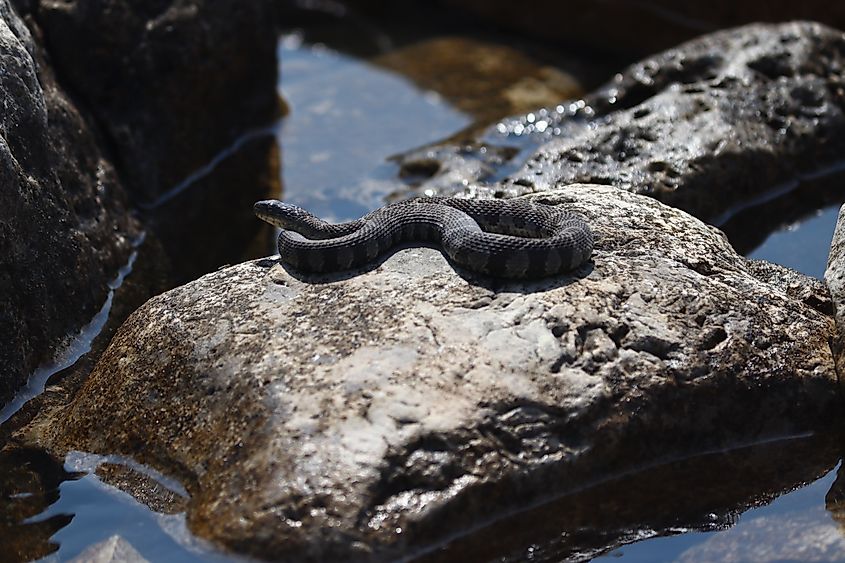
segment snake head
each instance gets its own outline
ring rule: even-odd
[[[255,203],[253,209],[255,215],[260,219],[270,224],[279,228],[288,229],[297,222],[300,216],[308,213],[298,207],[278,200],[263,200]]]

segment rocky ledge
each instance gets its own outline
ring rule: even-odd
[[[830,299],[822,283],[777,266],[750,261],[736,254],[718,230],[652,199],[605,186],[575,184],[534,197],[582,212],[600,237],[591,262],[569,275],[528,284],[496,282],[457,271],[434,248],[404,248],[371,269],[332,277],[303,278],[269,258],[223,269],[152,299],[125,322],[74,401],[38,439],[51,443],[58,453],[69,450],[127,454],[181,480],[190,494],[187,519],[193,531],[227,548],[263,558],[299,560],[377,560],[424,551],[496,517],[647,464],[827,426],[840,407],[837,379],[828,340],[833,330]]]

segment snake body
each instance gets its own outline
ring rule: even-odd
[[[535,203],[521,199],[499,200],[472,200],[456,198],[422,197],[383,207],[357,220],[332,225],[296,206],[276,200],[258,201],[253,210],[260,219],[283,229],[278,239],[278,250],[282,261],[303,272],[333,272],[358,267],[372,261],[399,243],[416,242],[438,244],[453,262],[470,270],[493,277],[514,278],[542,278],[574,269],[589,259],[593,249],[594,235],[582,217],[555,206]]]

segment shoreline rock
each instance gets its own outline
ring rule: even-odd
[[[839,386],[827,342],[833,329],[828,295],[821,283],[773,265],[760,265],[738,256],[719,232],[654,200],[605,186],[580,185],[545,193],[539,199],[584,213],[600,237],[592,263],[567,276],[524,285],[482,280],[454,270],[437,251],[427,248],[403,249],[367,271],[343,276],[300,279],[269,259],[223,269],[150,300],[122,326],[72,404],[36,437],[60,452],[68,449],[126,454],[182,481],[190,495],[188,522],[195,533],[237,552],[273,559],[383,559],[436,545],[494,515],[518,509],[644,464],[828,426],[840,410]]]

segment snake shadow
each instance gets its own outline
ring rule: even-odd
[[[295,269],[277,258],[266,258],[258,261],[259,266],[268,268],[278,264],[292,277],[302,282],[312,284],[326,284],[351,279],[375,270],[380,267],[395,254],[401,250],[417,248],[428,248],[439,251],[456,273],[470,285],[483,288],[496,293],[502,292],[527,294],[546,291],[569,285],[587,277],[593,272],[595,265],[592,257],[573,271],[545,278],[520,280],[487,276],[466,269],[456,264],[436,245],[420,244],[401,244],[363,266],[342,271],[327,273],[306,273]]]

